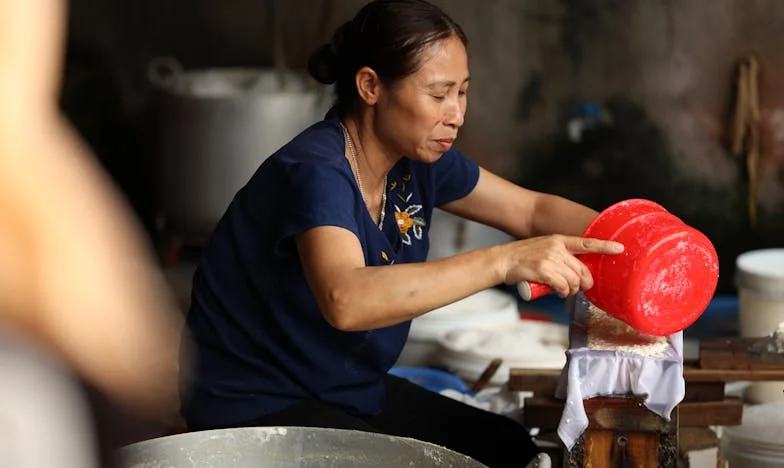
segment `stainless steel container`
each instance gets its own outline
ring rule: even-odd
[[[149,63],[148,78],[157,91],[157,127],[156,131],[157,187],[159,210],[167,231],[189,244],[198,245],[205,241],[228,206],[237,190],[241,188],[264,160],[301,131],[324,116],[332,101],[330,88],[314,87],[306,73],[271,69],[220,69],[182,70],[177,61],[163,57]]]
[[[485,466],[468,457],[439,446],[412,439],[365,432],[333,429],[293,427],[254,427],[216,430],[182,434],[144,441],[124,447],[119,450],[119,466],[125,468],[212,467],[297,468],[339,468],[446,467],[479,468]]]

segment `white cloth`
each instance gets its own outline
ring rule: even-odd
[[[0,326],[0,437],[0,468],[33,468],[52,467],[75,468],[97,468],[99,464],[94,431],[87,402],[70,374],[46,353],[18,335],[9,332]]]
[[[511,392],[506,385],[499,387],[494,387],[485,389],[474,395],[464,393],[451,389],[442,390],[439,394],[453,399],[483,410],[505,416],[522,423],[523,421],[521,410],[525,398],[534,394],[526,392]]]
[[[685,382],[683,376],[683,334],[679,332],[668,337],[669,348],[659,357],[645,357],[629,352],[588,349],[586,334],[589,302],[581,293],[574,302],[570,314],[572,325],[570,329],[570,348],[567,352],[567,361],[555,396],[567,402],[558,428],[558,435],[570,451],[589,424],[582,400],[595,397],[633,394],[644,398],[644,406],[668,421],[672,411],[683,399],[685,392]]]

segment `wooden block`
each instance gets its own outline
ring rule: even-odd
[[[551,397],[535,397],[525,398],[522,411],[523,415],[523,423],[526,427],[533,428],[538,428],[541,430],[553,430],[557,429],[561,419],[564,407],[564,402]]]
[[[756,350],[752,350],[748,352],[749,368],[762,370],[767,369],[784,369],[784,353],[779,353],[761,352]]]
[[[700,350],[699,367],[703,369],[722,369],[733,370],[766,369],[774,370],[779,369],[784,369],[784,354],[761,351],[752,347],[766,337],[743,337],[741,338],[722,338],[702,340],[700,344]]]
[[[646,409],[638,398],[597,398],[584,401],[589,420],[589,427],[582,435],[578,444],[569,454],[570,467],[658,467],[673,468],[677,466],[678,415],[677,408],[673,413],[673,421],[667,421]]]
[[[701,341],[699,347],[699,367],[703,369],[748,369],[748,363],[743,359],[745,352],[739,356],[737,355],[736,342],[731,339],[710,339]]]
[[[637,398],[609,397],[599,397],[582,401],[589,420],[589,430],[607,429],[617,431],[642,432],[655,432],[666,433],[672,430],[671,422],[662,418],[645,407],[642,400]]]
[[[539,369],[528,369],[514,368],[510,370],[510,378],[508,382],[508,388],[513,391],[522,391],[533,392],[535,396],[553,397],[555,393],[561,374],[561,370]]]
[[[678,426],[698,427],[739,425],[742,420],[743,408],[742,401],[737,398],[726,398],[722,401],[712,402],[695,402],[681,403],[678,407]],[[558,427],[563,413],[564,402],[555,398],[539,397],[525,398],[523,412],[523,423],[528,427],[535,427],[544,430],[553,430]],[[655,423],[651,423],[649,419],[639,422],[631,420],[649,410],[643,406],[637,410],[632,408],[628,410],[633,417],[616,417],[613,410],[604,411],[601,418],[596,418],[599,422],[591,422],[597,428],[607,428],[611,427],[648,430],[655,427]],[[585,400],[587,414],[591,405],[590,400]]]
[[[743,404],[741,398],[729,397],[720,402],[702,402],[682,403],[679,408],[681,424],[691,426],[732,426],[741,424],[743,412]]]
[[[608,430],[597,430],[586,432],[583,437],[582,464],[570,466],[579,466],[585,468],[638,467],[676,468],[677,464],[677,458],[666,454],[674,452],[674,447],[662,447],[663,444],[675,445],[674,441],[663,439],[658,433],[644,432],[619,432]]]
[[[713,401],[723,401],[725,396],[725,382],[686,382],[685,389],[685,395],[682,402]]]
[[[699,450],[716,447],[719,441],[716,433],[710,427],[689,427],[685,426],[679,428],[679,452],[682,456],[691,451]]]

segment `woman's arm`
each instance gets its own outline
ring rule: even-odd
[[[177,408],[177,361],[180,317],[131,213],[89,152],[58,111],[57,102],[61,71],[67,2],[60,0],[0,0],[0,103],[0,210],[0,325],[19,328],[58,355],[68,365],[115,400],[158,417]]]
[[[522,239],[543,235],[558,234],[579,236],[598,213],[594,210],[564,198],[525,189],[485,170],[480,168],[480,177],[474,190],[468,196],[441,207],[446,211],[499,229],[514,237]]]
[[[335,327],[342,330],[367,330],[397,324],[501,283],[512,284],[525,280],[548,284],[563,296],[593,286],[590,274],[582,263],[573,256],[572,252],[618,253],[623,249],[616,243],[566,236],[539,237],[476,250],[439,260],[419,263],[372,267],[366,267],[361,246],[355,235],[346,229],[335,227],[317,227],[297,236],[297,247],[303,268],[310,287],[325,318]]]
[[[65,122],[52,117],[36,119],[35,130],[26,132],[27,139],[12,145],[7,141],[0,145],[0,170],[9,178],[0,190],[0,242],[9,241],[4,247],[14,256],[0,258],[0,290],[0,321],[15,325],[53,351],[77,372],[118,401],[154,416],[169,416],[176,409],[178,394],[178,359],[181,316],[161,274],[130,212],[88,152]]]

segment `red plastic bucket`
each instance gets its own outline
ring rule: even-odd
[[[594,278],[594,287],[584,293],[593,304],[639,331],[650,335],[665,336],[687,328],[701,316],[712,298],[718,282],[718,258],[714,246],[705,235],[684,223],[661,206],[649,200],[633,199],[620,202],[604,210],[586,229],[582,236],[620,242],[625,246],[624,252],[616,255],[579,254]],[[547,286],[530,284],[530,299],[527,288],[522,284],[520,289],[523,299],[531,300],[552,291]]]

